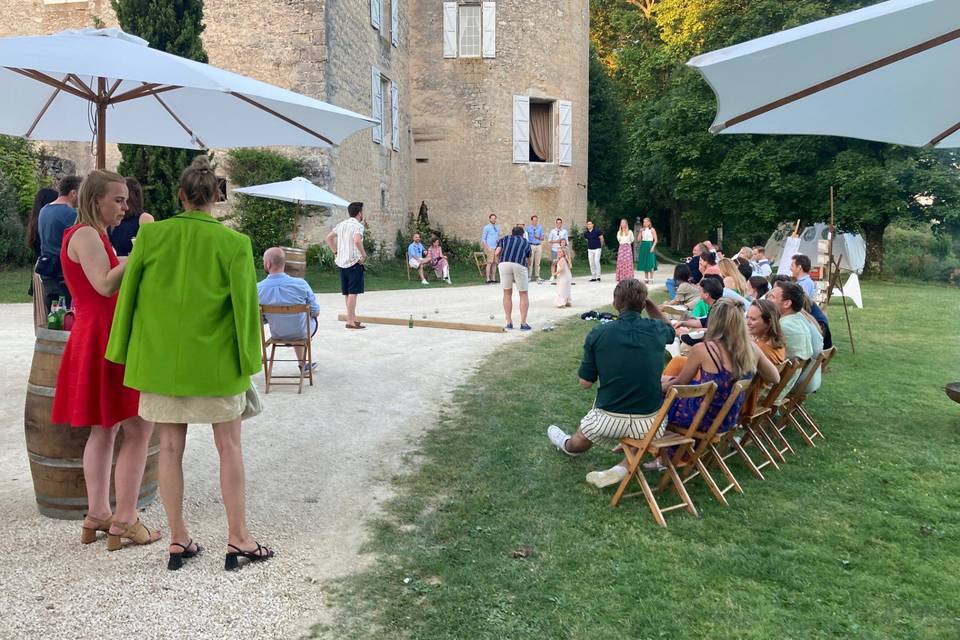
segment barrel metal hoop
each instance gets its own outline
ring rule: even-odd
[[[35,385],[31,383],[27,383],[27,389],[28,393],[35,395],[46,397],[54,397],[55,395],[56,388],[47,386]]]
[[[30,462],[38,464],[43,466],[57,468],[83,468],[83,458],[50,458],[28,451],[28,455]]]

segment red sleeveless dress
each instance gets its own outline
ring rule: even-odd
[[[125,366],[109,362],[104,358],[118,295],[107,297],[100,295],[86,277],[80,264],[68,258],[68,248],[72,235],[83,225],[75,225],[64,232],[61,254],[61,263],[66,283],[72,295],[76,318],[66,345],[58,374],[52,412],[52,422],[79,427],[98,426],[110,428],[120,421],[138,415],[139,391],[123,386]],[[112,269],[120,263],[105,233],[100,235]]]

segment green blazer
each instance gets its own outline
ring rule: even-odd
[[[108,360],[126,365],[124,385],[141,391],[172,396],[227,396],[245,392],[250,384],[250,377],[261,369],[260,319],[251,243],[247,236],[227,228],[210,215],[202,212],[186,212],[166,220],[140,227],[123,277],[106,354]]]

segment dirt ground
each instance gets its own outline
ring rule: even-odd
[[[389,494],[390,478],[405,471],[402,454],[415,448],[418,436],[432,426],[432,417],[485,356],[525,336],[518,330],[500,334],[373,325],[365,331],[347,331],[335,316],[343,311],[342,296],[324,293],[314,351],[319,367],[315,386],[297,395],[295,388],[281,388],[264,397],[264,414],[244,425],[249,522],[258,539],[277,548],[276,559],[232,573],[222,571],[227,528],[219,495],[217,458],[209,425],[190,426],[186,458],[186,513],[194,538],[207,547],[207,553],[178,572],[166,572],[164,543],[107,553],[104,539],[86,547],[79,544],[79,523],[42,518],[36,509],[23,436],[23,407],[33,347],[31,305],[0,305],[0,351],[6,364],[0,387],[0,574],[0,606],[6,638],[296,638],[325,616],[325,583],[361,568],[366,560],[359,552],[366,524]],[[436,283],[422,290],[371,292],[360,297],[360,314],[434,319],[503,325],[500,285],[448,288]],[[553,308],[556,286],[531,284],[530,334],[566,317],[612,303],[613,273],[598,284],[575,278],[572,309]],[[141,515],[145,523],[156,528],[167,525],[158,500]],[[254,379],[263,390],[262,374]]]

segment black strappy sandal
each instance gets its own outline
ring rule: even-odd
[[[195,543],[192,539],[185,545],[178,543],[171,543],[171,546],[178,546],[184,550],[178,553],[169,553],[168,570],[173,571],[182,568],[184,560],[200,556],[204,549],[197,543],[195,552],[189,549]]]
[[[230,571],[239,569],[239,558],[243,557],[247,559],[251,562],[258,562],[267,560],[274,557],[275,553],[273,550],[261,545],[260,543],[256,543],[258,548],[250,551],[244,551],[231,544],[226,545],[230,548],[235,550],[227,553],[225,559],[225,570]]]

